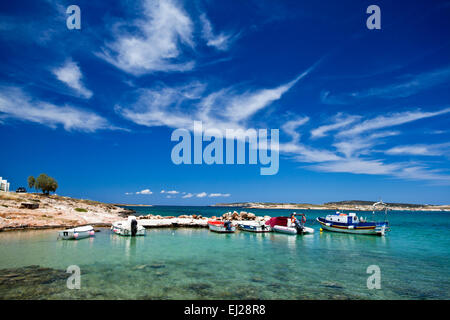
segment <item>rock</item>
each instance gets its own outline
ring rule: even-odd
[[[247,215],[247,219],[251,220],[255,220],[256,216],[256,215],[252,213],[248,213]]]
[[[243,210],[240,214],[240,218],[243,219],[247,219],[248,217],[248,216],[247,212],[243,212]]]
[[[211,218],[212,220],[216,220],[218,218],[216,216],[212,216]]]
[[[197,215],[193,214],[195,215],[192,215],[193,220],[194,219],[197,219]]]
[[[165,268],[165,265],[160,263],[158,263],[160,264],[156,263],[149,266],[152,268],[157,269],[161,268]]]

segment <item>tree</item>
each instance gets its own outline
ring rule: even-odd
[[[29,176],[28,179],[28,186],[30,189],[34,188],[36,182],[34,177],[33,176]]]
[[[57,182],[54,178],[50,177],[45,174],[40,174],[36,180],[35,187],[38,190],[42,190],[42,192],[48,195],[51,192],[55,192],[58,187],[58,183]]]

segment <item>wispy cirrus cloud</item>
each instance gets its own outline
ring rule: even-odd
[[[120,129],[110,124],[108,120],[91,111],[84,110],[80,108],[68,105],[59,106],[51,103],[31,98],[21,88],[15,87],[0,87],[0,113],[4,118],[8,118],[37,123],[53,128],[61,126],[68,131],[74,130],[88,132],[94,132],[98,130],[113,130]]]
[[[291,142],[280,144],[280,151],[290,154],[295,161],[310,163],[305,167],[313,170],[327,172],[378,175],[382,175],[409,180],[427,180],[433,183],[450,184],[450,174],[445,170],[433,169],[428,165],[414,161],[404,161],[400,162],[393,159],[388,160],[379,158],[379,151],[373,148],[378,145],[387,144],[391,137],[404,133],[390,128],[422,119],[444,115],[450,112],[449,107],[434,112],[417,110],[376,116],[370,119],[364,119],[364,116],[345,115],[341,114],[330,118],[331,124],[325,124],[310,131],[322,133],[336,131],[331,137],[332,141],[328,147],[323,142],[320,148],[313,147],[317,142],[313,134],[310,141],[301,138],[301,134],[295,131],[303,125],[305,121],[292,120],[282,127],[292,138]],[[425,146],[424,145],[402,146],[393,147],[391,142],[390,148],[383,152],[388,155],[421,155],[428,152],[429,156],[447,155],[449,147],[448,143]],[[346,125],[338,126],[336,120],[339,116],[344,119],[351,119]]]
[[[143,17],[130,23],[131,28],[127,30],[123,24],[117,24],[114,28],[114,41],[105,43],[102,52],[97,55],[125,72],[138,76],[148,73],[161,71],[165,72],[184,71],[191,70],[194,66],[194,62],[186,59],[182,55],[183,45],[192,48],[195,46],[193,39],[193,24],[191,19],[181,6],[177,2],[170,0],[142,0]]]
[[[321,101],[326,104],[345,104],[354,102],[363,99],[369,98],[392,99],[408,97],[438,85],[445,85],[449,83],[450,77],[450,67],[445,67],[440,69],[434,70],[413,75],[404,75],[396,83],[392,83],[384,86],[374,87],[369,89],[347,93],[333,93],[328,90],[323,91],[321,95]]]
[[[426,144],[405,145],[397,146],[389,149],[385,151],[386,154],[391,155],[407,155],[430,156],[437,156],[450,155],[450,143],[443,143],[441,144],[430,144],[424,145]]]
[[[216,48],[217,50],[224,51],[228,50],[230,46],[239,36],[239,34],[225,33],[214,34],[213,29],[211,22],[207,17],[205,13],[200,16],[200,20],[202,24],[202,35],[208,46]]]
[[[150,126],[166,126],[172,128],[181,128],[192,129],[193,121],[202,121],[205,128],[213,128],[221,130],[230,129],[246,129],[249,120],[259,112],[278,100],[300,80],[309,74],[313,68],[313,66],[289,82],[272,88],[239,90],[235,88],[226,88],[207,93],[207,85],[199,82],[193,82],[179,87],[163,87],[137,90],[135,100],[118,104],[115,108],[116,112],[139,125]]]
[[[315,139],[316,138],[320,138],[326,136],[328,132],[334,131],[348,126],[356,121],[360,119],[360,117],[358,116],[344,115],[342,113],[338,113],[334,118],[334,123],[320,126],[319,127],[312,130],[311,131],[311,137]]]
[[[64,83],[71,88],[75,90],[78,94],[87,99],[91,98],[93,94],[90,90],[86,88],[82,81],[83,76],[81,71],[77,63],[71,60],[68,60],[61,66],[53,69],[52,72],[56,77],[56,78]]]
[[[390,115],[381,115],[376,117],[372,119],[366,120],[354,126],[348,130],[344,130],[338,133],[338,136],[347,136],[358,135],[368,131],[380,129],[388,127],[396,126],[411,122],[422,119],[433,117],[440,115],[445,114],[450,112],[450,108],[446,108],[441,110],[433,112],[417,111],[410,111],[388,114]]]

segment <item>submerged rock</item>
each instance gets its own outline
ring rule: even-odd
[[[48,284],[60,280],[66,280],[70,275],[63,270],[52,269],[52,268],[41,267],[37,265],[32,265],[24,267],[18,268],[0,269],[0,289],[6,289],[12,287],[20,286],[24,285],[32,287],[38,285],[44,284]]]

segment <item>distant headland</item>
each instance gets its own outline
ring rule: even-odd
[[[326,210],[343,210],[366,211],[373,211],[373,205],[377,201],[351,200],[345,200],[347,201],[329,202],[322,204],[296,203],[282,203],[260,202],[250,202],[228,203],[218,203],[211,206],[216,207],[240,207],[252,209],[281,209]],[[395,203],[385,203],[385,205],[389,210],[406,211],[450,211],[450,205],[439,205],[417,204]],[[378,206],[377,209],[384,208],[384,206]]]

